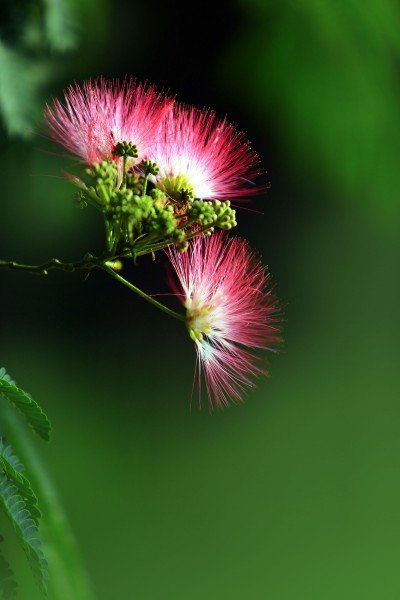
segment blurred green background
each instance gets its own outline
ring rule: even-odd
[[[2,200],[0,204],[0,258],[36,263],[54,256],[75,261],[87,250],[95,253],[102,248],[102,222],[92,210],[80,211],[72,205],[72,187],[61,175],[70,164],[46,137],[40,115],[43,104],[73,81],[97,76],[145,78],[172,91],[183,101],[212,107],[238,124],[261,155],[272,187],[250,207],[260,212],[241,211],[236,233],[248,239],[268,264],[285,309],[284,351],[270,359],[271,378],[261,380],[244,404],[214,415],[189,407],[195,355],[185,330],[100,272],[68,274],[53,272],[46,278],[11,272],[0,272],[1,340],[0,364],[45,407],[55,427],[52,445],[38,448],[60,494],[99,600],[119,598],[157,599],[390,600],[400,597],[400,503],[399,284],[400,6],[395,0],[312,0],[294,1],[242,0],[194,5],[190,11],[186,2],[57,1],[10,0],[2,4],[0,35],[0,79]],[[165,260],[160,256],[155,264],[145,257],[136,268],[127,267],[124,274],[150,293],[165,292]],[[23,598],[36,598],[29,572],[21,583]]]

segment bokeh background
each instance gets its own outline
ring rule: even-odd
[[[3,0],[1,5],[0,60],[1,159],[0,258],[36,263],[54,256],[71,261],[102,248],[102,222],[94,210],[79,211],[72,203],[72,187],[61,174],[70,165],[45,135],[41,118],[42,106],[71,82],[97,76],[145,78],[177,94],[181,101],[212,107],[238,124],[261,156],[272,188],[239,214],[238,233],[258,249],[272,273],[285,314],[283,351],[269,358],[270,378],[262,379],[243,405],[215,414],[189,406],[195,354],[185,330],[100,272],[68,274],[54,271],[47,278],[5,271],[0,273],[1,365],[45,407],[54,425],[53,442],[37,447],[59,492],[98,600],[121,598],[157,599],[392,600],[400,596],[400,502],[399,285],[400,7],[396,0],[281,0],[239,0],[189,5],[185,2],[98,0]],[[150,293],[165,291],[165,264],[161,255],[154,264],[145,257],[136,268],[127,266],[124,274]],[[21,582],[22,598],[37,598],[29,572]]]

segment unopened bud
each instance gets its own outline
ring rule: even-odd
[[[122,270],[123,266],[122,262],[120,260],[117,260],[113,261],[108,261],[104,264],[109,267],[115,271],[118,272]]]
[[[114,149],[113,154],[116,156],[137,158],[138,156],[137,147],[133,143],[125,141],[122,141],[117,143]]]

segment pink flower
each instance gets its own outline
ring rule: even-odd
[[[195,377],[198,372],[199,402],[201,389],[201,377],[203,371],[210,408],[229,406],[229,400],[241,401],[247,387],[253,386],[252,379],[266,371],[260,365],[260,358],[254,354],[253,349],[264,348],[273,350],[279,340],[279,322],[277,302],[272,293],[268,274],[246,242],[238,238],[231,238],[225,233],[217,233],[209,237],[201,236],[192,241],[187,252],[182,254],[173,249],[167,252],[178,277],[183,295],[183,303],[186,308],[186,321],[190,336],[194,340],[197,353],[197,363]]]
[[[159,167],[158,186],[171,195],[183,188],[192,192],[195,198],[204,199],[227,199],[245,197],[260,190],[248,181],[260,173],[258,157],[251,149],[243,134],[236,131],[235,127],[224,120],[218,119],[213,111],[180,105],[175,105],[173,110],[166,115],[159,141],[153,149],[151,158]]]
[[[75,83],[65,91],[65,104],[55,99],[53,107],[47,105],[44,114],[53,138],[68,150],[88,163],[114,160],[113,152],[116,144],[123,141],[130,142],[136,145],[140,159],[145,158],[149,145],[154,144],[164,113],[172,108],[173,100],[156,91],[155,87],[146,83],[139,83],[131,79],[126,80],[121,83],[117,80],[106,80],[101,78],[95,81],[85,81],[82,87]]]

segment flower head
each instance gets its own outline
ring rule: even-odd
[[[183,189],[190,192],[197,199],[224,199],[245,197],[260,189],[250,185],[248,181],[259,173],[258,157],[251,149],[243,133],[237,132],[234,126],[224,120],[218,119],[214,112],[206,109],[202,110],[177,104],[167,115],[163,123],[158,142],[151,150],[151,159],[157,164],[159,171],[157,186],[172,196]]]
[[[229,400],[241,401],[247,387],[253,385],[252,379],[265,372],[253,350],[259,348],[273,350],[279,340],[278,311],[277,303],[271,291],[268,274],[246,242],[238,238],[230,238],[224,233],[217,233],[209,237],[195,238],[184,255],[170,249],[169,256],[178,277],[183,294],[183,302],[186,309],[186,321],[190,336],[195,341],[197,356],[199,394],[201,386],[201,371],[203,371],[210,406],[223,407],[229,405]]]
[[[95,81],[85,81],[82,87],[75,83],[65,91],[65,104],[55,99],[52,107],[46,105],[45,118],[50,128],[51,136],[68,150],[88,163],[98,163],[104,160],[115,160],[114,151],[117,143],[128,142],[135,145],[140,159],[148,158],[146,154],[150,145],[154,144],[161,120],[172,105],[173,100],[161,93],[157,93],[156,88],[146,83],[139,83],[131,79],[125,80],[121,83],[117,80],[106,80],[101,78]]]

